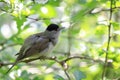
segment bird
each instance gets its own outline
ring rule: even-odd
[[[27,58],[36,57],[43,57],[41,56],[46,57],[51,52],[57,43],[58,41],[61,30],[65,28],[64,27],[60,27],[56,24],[50,23],[52,24],[49,24],[45,31],[40,33],[38,33],[31,35],[30,36],[26,38],[22,46],[19,51],[16,55],[17,55],[17,57],[15,61],[11,67],[7,70],[6,74],[9,73],[12,68],[18,63],[23,60]]]

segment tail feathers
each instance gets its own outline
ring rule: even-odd
[[[16,63],[15,61],[11,67],[10,67],[6,73],[7,75],[13,67],[17,64],[17,60]]]

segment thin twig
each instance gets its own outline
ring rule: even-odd
[[[69,75],[65,69],[64,71],[68,79],[69,80],[71,80]]]
[[[26,16],[26,18],[37,21],[42,20],[49,20],[53,18],[34,18]]]
[[[114,0],[111,0],[110,9],[110,15],[109,19],[108,32],[108,40],[107,44],[106,51],[105,61],[102,74],[102,80],[104,80],[104,79],[106,72],[107,65],[108,61],[108,57],[110,44],[111,38],[111,25],[112,25],[110,21],[112,20],[112,11],[113,13],[112,5],[112,1]]]
[[[120,9],[120,7],[106,8],[108,9],[99,7],[97,7],[101,10],[99,10],[95,12],[91,12],[94,10],[98,8],[96,8],[94,8],[89,10],[84,14],[95,14],[105,11],[103,12],[107,11],[111,11],[109,10],[113,9],[111,10]]]
[[[71,39],[70,37],[71,33],[71,28],[72,28],[70,23],[70,27],[68,29],[68,52],[67,56],[70,56],[71,48]]]
[[[1,47],[0,52],[6,49],[7,48],[12,47],[17,45],[19,44],[14,43],[12,44],[10,44],[6,46],[2,46],[2,49]]]

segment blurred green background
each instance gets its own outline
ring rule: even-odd
[[[59,42],[52,53],[51,52],[51,56],[56,56],[58,60],[63,60],[70,56],[81,56],[86,58],[84,59],[72,59],[67,62],[67,63],[69,67],[67,70],[68,75],[69,75],[71,80],[101,80],[101,76],[102,74],[105,57],[105,53],[108,41],[108,26],[110,21],[112,25],[111,30],[111,36],[112,36],[109,49],[108,59],[108,63],[106,71],[105,80],[120,80],[120,0],[111,0],[113,1],[112,5],[113,9],[112,15],[112,19],[113,20],[109,21],[110,11],[110,0],[0,0],[0,63],[10,63],[15,61],[16,57],[15,55],[19,50],[24,41],[25,38],[32,34],[40,32],[43,32],[50,23],[56,23],[65,28],[61,33],[60,37]],[[15,66],[6,77],[4,73],[8,70],[8,68],[12,65],[8,65],[2,66],[4,65],[0,64],[0,80],[68,80],[68,79],[62,67],[57,63],[55,61],[47,60],[43,61],[37,60],[32,62],[25,64],[27,63],[20,63]]]

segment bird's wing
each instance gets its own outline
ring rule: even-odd
[[[41,33],[37,33],[39,34],[35,34],[28,37],[25,41],[22,47],[21,48],[19,53],[17,54],[18,56],[16,60],[13,64],[11,68],[9,68],[9,70],[5,73],[7,74],[19,61],[23,59],[33,55],[40,52],[49,46],[49,38],[44,37]]]
[[[19,55],[17,59],[18,60],[19,60],[32,56],[36,55],[41,52],[48,48],[49,46],[49,38],[42,36],[44,37],[36,37],[38,38],[34,37],[33,40],[35,41],[31,42],[33,43],[29,45],[28,43],[29,47],[28,48],[26,44],[23,44],[25,45],[24,50],[25,51],[21,51],[24,53],[19,53]],[[27,43],[27,42],[26,41],[26,43]]]
[[[18,53],[15,55],[24,54],[26,51],[27,50],[31,47],[30,46],[34,44],[38,38],[39,37],[43,35],[43,33],[36,33],[38,34],[34,34],[25,39],[24,43],[20,49],[19,53]]]

